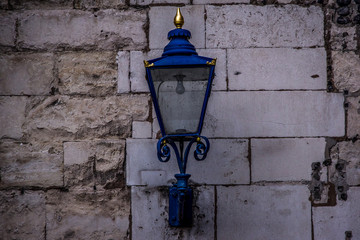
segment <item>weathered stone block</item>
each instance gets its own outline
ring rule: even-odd
[[[244,92],[213,92],[209,100],[203,132],[203,136],[214,137],[271,137],[314,136],[343,136],[345,120],[343,105],[343,98],[342,94],[333,94],[324,92],[302,91],[263,91],[259,92],[253,91],[246,91]]]
[[[352,52],[347,52],[333,51],[332,54],[334,78],[335,87],[341,90],[347,90],[350,92],[355,92],[360,91],[360,56]]]
[[[152,130],[151,123],[149,122],[144,122],[134,121],[132,124],[132,138],[151,138],[152,136]]]
[[[330,34],[330,45],[332,50],[356,50],[357,48],[356,31],[356,27],[340,27],[333,23],[331,23]]]
[[[326,53],[324,48],[308,49],[271,48],[270,48],[253,48],[249,49],[236,49],[228,50],[228,64],[229,90],[255,90],[264,89],[268,90],[291,89],[326,89],[327,79]]]
[[[173,23],[173,19],[176,13],[176,7],[152,7],[149,12],[150,23],[149,42],[150,49],[162,49],[168,44],[167,35],[168,31],[176,28]],[[192,37],[189,41],[197,48],[205,48],[205,34],[204,11],[204,6],[200,5],[187,6],[180,8],[185,21],[183,28],[189,30],[191,33]]]
[[[236,3],[250,3],[250,0],[193,0],[193,4],[219,4]]]
[[[346,164],[345,165],[345,169],[341,170],[346,173],[346,183],[349,185],[360,185],[360,141],[352,142],[353,141],[345,142],[340,142],[331,149],[331,158],[333,163],[330,169],[329,174],[331,180],[335,174],[336,170],[336,164],[338,160],[344,160]]]
[[[41,11],[28,11],[24,13],[20,21],[18,42],[20,47],[34,49],[73,49],[80,48],[84,50],[89,49],[116,49],[120,48],[127,49],[142,49],[146,44],[146,38],[143,26],[146,20],[146,13],[142,10],[134,10],[118,11],[110,9],[98,11],[95,13],[74,10],[66,11],[57,10]]]
[[[132,51],[130,54],[130,71],[131,91],[136,92],[149,92],[149,88],[147,82],[145,78],[145,70],[144,66],[143,61],[161,57],[163,50],[151,50],[150,52],[144,53],[140,51]],[[198,54],[206,57],[217,58],[217,62],[215,71],[216,75],[213,81],[212,91],[221,90],[226,90],[227,86],[226,79],[226,51],[219,49],[197,49]],[[119,66],[119,71],[126,73],[126,64]]]
[[[22,194],[18,191],[0,191],[0,239],[17,239],[40,240],[45,240],[45,197],[43,191],[26,191]]]
[[[0,142],[0,146],[1,150],[0,155],[0,172],[1,176],[0,187],[19,186],[56,187],[63,186],[63,170],[62,149],[58,146],[47,144],[36,144],[17,142]]]
[[[360,97],[348,97],[346,100],[346,101],[349,105],[347,113],[347,136],[350,138],[357,137],[355,136],[360,136]]]
[[[6,13],[2,12],[0,16],[0,33],[1,31],[0,40],[0,45],[8,46],[12,47],[15,46],[15,42],[16,34],[15,30],[16,20],[16,16],[13,14]]]
[[[77,0],[75,3],[75,7],[78,8],[85,9],[104,8],[115,8],[124,7],[126,4],[126,0]]]
[[[126,95],[109,97],[95,98],[83,97],[56,96],[45,98],[40,98],[34,99],[27,116],[25,127],[27,134],[33,139],[45,141],[53,141],[57,140],[66,141],[70,141],[76,139],[89,139],[109,137],[112,138],[123,138],[131,136],[131,124],[132,120],[145,121],[149,114],[149,97],[145,95],[138,95],[134,96]]]
[[[217,187],[217,239],[239,239],[239,236],[246,236],[246,239],[291,239],[296,240],[311,239],[311,206],[308,200],[309,194],[306,186],[247,186]]]
[[[214,193],[214,187],[208,186],[203,186],[194,188],[193,227],[189,228],[174,228],[169,226],[168,221],[168,189],[161,189],[142,187],[133,187],[131,188],[132,222],[132,239],[146,239],[150,237],[152,239],[180,239],[203,240],[214,239],[215,198]]]
[[[58,74],[60,81],[60,93],[65,94],[77,94],[103,96],[115,95],[116,91],[117,69],[115,62],[115,54],[112,52],[103,52],[81,53],[70,53],[64,54],[59,57],[57,62]]]
[[[288,5],[280,7],[272,6],[231,5],[219,6],[212,6],[206,6],[207,17],[206,24],[206,48],[235,48],[258,47],[299,47],[324,46],[324,40],[323,13],[321,8],[313,6],[309,7],[302,7],[294,5]]]
[[[22,126],[25,121],[25,109],[27,101],[27,97],[0,97],[0,138],[9,138],[18,139],[23,136]]]
[[[29,95],[49,95],[51,91],[52,86],[54,86],[54,80],[53,71],[54,65],[53,54],[45,53],[32,53],[28,54],[4,55],[6,54],[0,55],[0,65],[2,66],[0,70],[0,95],[20,95],[24,94]]]
[[[83,188],[92,189],[109,189],[123,187],[125,178],[123,166],[124,162],[125,141],[102,140],[104,141],[80,142],[64,142],[64,185],[70,188],[85,189]]]
[[[158,4],[179,3],[188,4],[189,2],[189,0],[130,0],[130,4],[133,5],[143,5]]]
[[[72,9],[73,7],[73,1],[69,0],[49,0],[45,1],[39,0],[30,0],[22,1],[14,0],[10,0],[9,2],[12,7],[12,8],[17,9]]]
[[[339,201],[336,206],[326,207],[317,207],[313,208],[313,217],[314,235],[314,239],[338,240],[339,239],[358,239],[360,235],[360,206],[359,202],[360,196],[360,187],[354,187],[349,189],[348,194],[348,201]],[[352,232],[352,237],[348,238],[345,237],[345,232],[350,231]]]
[[[47,239],[61,239],[72,238],[81,240],[86,239],[128,239],[130,207],[129,192],[125,188],[124,190],[104,191],[91,192],[87,191],[65,192],[54,190],[47,191],[46,212],[46,223]]]
[[[302,138],[300,139],[251,139],[251,155],[252,159],[251,163],[252,175],[252,181],[292,181],[311,180],[311,164],[314,162],[321,162],[324,160],[325,138]]]
[[[0,0],[0,9],[8,9],[8,0]]]
[[[120,93],[128,93],[130,90],[130,81],[129,77],[130,65],[130,56],[129,52],[125,51],[119,51],[117,57],[116,57],[118,65],[117,87],[117,92]]]
[[[190,182],[198,184],[248,184],[250,181],[250,174],[248,158],[248,141],[236,139],[210,139],[211,147],[206,159],[203,161],[197,161],[192,157],[194,150],[194,145],[190,151],[187,167],[187,173],[192,174]],[[179,172],[178,166],[174,152],[171,149],[171,158],[169,162],[165,163],[160,162],[157,157],[156,139],[151,140],[143,139],[127,139],[127,185],[144,185],[161,186],[168,185],[175,181],[174,174]]]

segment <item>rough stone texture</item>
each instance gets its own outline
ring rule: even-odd
[[[71,0],[45,0],[47,1],[39,0],[28,0],[24,1],[14,0],[10,0],[9,2],[12,7],[12,8],[17,9],[72,9],[73,7],[73,1]]]
[[[8,7],[8,0],[0,0],[0,9],[7,9]]]
[[[203,133],[204,136],[213,137],[289,137],[293,136],[297,137],[302,136],[343,136],[345,123],[342,94],[335,94],[323,92],[301,91],[264,91],[260,93],[255,91],[247,92],[213,92],[209,100]]]
[[[150,49],[163,49],[168,43],[167,37],[167,33],[171,30],[175,29],[173,21],[174,15],[175,17],[177,7],[152,7],[149,12],[150,23],[149,38],[149,43]],[[185,22],[182,28],[189,30],[191,33],[192,37],[189,41],[197,48],[205,48],[205,34],[204,11],[204,5],[194,5],[192,6],[185,6],[181,8],[181,12],[184,18]]]
[[[81,97],[56,96],[45,98],[37,98],[33,100],[28,109],[27,117],[25,127],[27,136],[31,137],[31,139],[45,141],[81,139],[88,138],[86,139],[103,138],[123,138],[131,136],[131,120],[137,120],[142,121],[146,120],[149,114],[149,97],[144,95],[129,96],[128,94],[122,96],[118,96],[98,98]]]
[[[194,145],[190,151],[187,168],[187,173],[192,174],[189,181],[198,184],[248,184],[250,181],[250,174],[248,158],[248,141],[236,139],[210,139],[211,147],[206,159],[203,161],[196,161],[193,157]],[[137,139],[127,139],[127,177],[127,185],[134,185],[166,186],[175,181],[174,174],[178,173],[179,171],[175,156],[173,150],[171,150],[172,157],[167,163],[163,163],[158,160],[156,155],[157,147],[156,149],[157,140]]]
[[[359,140],[355,142],[349,141],[340,142],[331,149],[331,158],[333,163],[331,167],[329,173],[331,179],[334,176],[336,171],[335,166],[338,160],[345,160],[346,164],[344,172],[346,172],[346,180],[347,184],[352,185],[360,185],[360,142]]]
[[[2,54],[0,57],[0,65],[2,66],[0,69],[0,94],[3,95],[49,95],[51,88],[54,84],[53,70],[54,66],[53,54],[47,53],[33,53],[27,54],[8,55]]]
[[[12,138],[17,139],[21,138],[23,134],[22,131],[22,126],[25,121],[25,108],[27,100],[27,97],[0,97],[0,138]]]
[[[175,3],[179,3],[188,4],[189,2],[189,0],[130,0],[130,4],[133,5],[143,5],[158,4]]]
[[[149,92],[149,88],[147,82],[145,78],[145,69],[143,63],[144,60],[148,60],[156,58],[161,57],[163,50],[151,50],[150,52],[144,53],[140,51],[131,51],[130,56],[130,71],[131,91],[136,92]],[[226,90],[227,86],[226,79],[226,51],[219,49],[197,49],[198,55],[208,57],[217,58],[217,62],[215,71],[216,75],[213,81],[212,91],[222,90]],[[123,65],[119,66],[119,76],[121,74],[125,78],[127,66],[125,60]]]
[[[123,187],[125,180],[123,166],[124,162],[125,140],[119,141],[100,140],[102,141],[82,142],[64,142],[64,179],[66,187],[80,189],[109,189]]]
[[[61,147],[48,144],[36,144],[17,142],[0,142],[0,173],[1,177],[0,184],[1,188],[13,186],[19,186],[21,187],[26,186],[49,187],[63,186],[63,163],[62,156],[63,152]]]
[[[214,193],[214,187],[206,186],[194,188],[193,215],[193,226],[190,228],[173,228],[168,225],[168,199],[168,189],[159,189],[143,187],[131,187],[132,209],[132,239],[174,239],[205,240],[214,239],[215,198]]]
[[[311,164],[314,162],[323,161],[324,157],[325,142],[325,138],[316,138],[312,139],[308,138],[304,138],[300,139],[251,139],[251,156],[252,182],[261,181],[293,181],[310,180],[311,176]]]
[[[86,239],[128,239],[130,204],[128,191],[122,190],[89,192],[89,191],[64,192],[53,190],[47,192],[46,211],[46,223],[47,239],[68,239],[72,238],[81,240]]]
[[[360,136],[360,96],[358,97],[349,97],[346,99],[346,103],[347,101],[349,105],[347,115],[347,136],[350,138],[357,137],[355,136]]]
[[[0,239],[17,239],[40,240],[45,240],[45,197],[42,191],[25,191],[21,195],[20,191],[1,191],[0,194],[0,234]]]
[[[340,27],[333,23],[331,23],[330,34],[330,45],[332,50],[356,50],[357,48],[356,32],[356,28],[354,27],[343,27],[345,26]]]
[[[132,138],[151,138],[152,136],[152,130],[151,123],[149,122],[142,122],[134,121],[132,124]]]
[[[232,5],[218,6],[207,5],[206,8],[207,15],[206,26],[206,48],[235,48],[258,47],[299,47],[324,46],[323,31],[323,13],[320,7],[312,6],[307,8],[293,5],[288,5],[279,7],[271,6]]]
[[[126,0],[75,0],[75,8],[87,9],[106,8],[117,8],[124,7],[126,4]]]
[[[308,200],[309,194],[306,186],[294,186],[288,185],[286,186],[249,186],[217,187],[217,239],[227,239],[232,240],[239,239],[239,236],[246,236],[245,239],[289,239],[298,240],[311,239],[311,214],[310,203]]]
[[[130,90],[130,81],[129,77],[130,65],[130,53],[126,51],[119,51],[117,57],[116,57],[118,65],[117,87],[117,92],[120,93],[128,93]]]
[[[20,21],[18,42],[20,47],[34,49],[72,49],[76,48],[87,49],[95,48],[100,49],[115,49],[119,48],[128,49],[142,49],[146,44],[145,33],[143,29],[143,25],[146,20],[146,15],[144,10],[136,10],[118,11],[109,9],[99,11],[93,14],[89,12],[72,10],[70,11],[52,10],[46,11],[29,11],[24,13]]]
[[[15,42],[16,34],[15,29],[16,21],[16,17],[14,14],[4,13],[6,12],[1,12],[0,17],[0,33],[1,31],[0,40],[0,45],[8,46],[12,47],[15,46]]]
[[[250,3],[250,0],[193,0],[193,4],[218,4],[235,3]]]
[[[117,66],[115,63],[115,54],[112,52],[102,52],[80,53],[74,52],[61,55],[57,61],[58,73],[60,84],[60,93],[65,94],[77,94],[88,95],[107,96],[116,94]]]
[[[327,240],[350,239],[359,239],[360,235],[360,207],[359,203],[360,195],[360,187],[354,187],[349,189],[348,194],[348,201],[339,201],[336,206],[330,207],[317,207],[313,208],[314,239],[317,240],[321,240],[325,239]],[[345,231],[352,231],[352,238],[345,238]]]
[[[326,89],[327,80],[326,53],[324,48],[308,49],[304,49],[272,48],[258,48],[254,49],[250,49],[228,50],[228,62],[229,90],[255,90],[264,89],[268,90],[291,89]]]
[[[335,87],[341,90],[347,90],[350,92],[355,92],[360,91],[360,56],[352,52],[347,52],[333,51],[332,54],[334,78]]]

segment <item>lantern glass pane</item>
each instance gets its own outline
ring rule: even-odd
[[[205,95],[210,71],[210,67],[198,67],[194,68],[173,68],[151,69],[151,74],[154,85],[155,91],[163,122],[166,134],[169,135],[177,134],[196,133],[198,130],[199,123]]]

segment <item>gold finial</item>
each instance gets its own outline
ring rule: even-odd
[[[182,28],[182,27],[184,23],[184,19],[180,11],[180,7],[179,9],[178,7],[176,15],[174,18],[174,23],[177,29],[178,28]]]

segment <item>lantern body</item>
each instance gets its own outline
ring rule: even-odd
[[[200,135],[203,123],[204,116],[206,109],[208,98],[210,94],[212,81],[214,74],[214,65],[210,64],[213,59],[192,55],[182,55],[178,56],[174,55],[151,60],[147,63],[154,65],[146,68],[147,78],[159,125],[163,136],[191,136]]]

